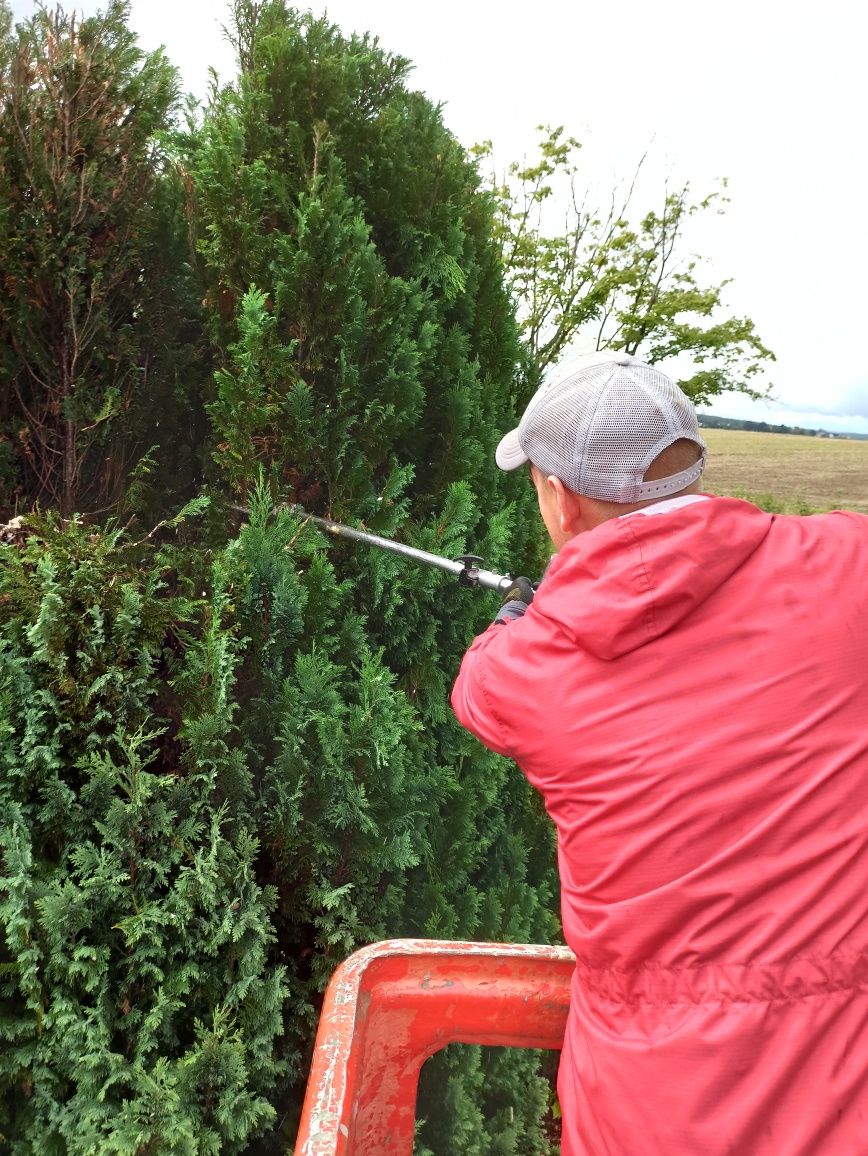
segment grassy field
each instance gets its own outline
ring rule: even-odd
[[[773,511],[802,513],[839,508],[868,514],[868,442],[733,430],[706,429],[702,431],[709,448],[709,458],[702,487],[708,492],[746,497]]]

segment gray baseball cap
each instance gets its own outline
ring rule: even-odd
[[[704,467],[707,451],[692,403],[667,375],[631,356],[622,352],[604,351],[563,361],[553,369],[527,406],[517,428],[504,435],[496,450],[496,463],[503,470],[512,470],[530,461],[545,474],[557,475],[573,492],[606,501],[630,503],[676,493],[698,479]],[[646,482],[643,477],[653,461],[667,447],[682,438],[695,442],[702,453],[696,465],[668,477]]]

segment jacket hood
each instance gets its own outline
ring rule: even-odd
[[[568,542],[555,557],[534,600],[534,610],[556,621],[572,641],[603,660],[615,659],[666,633],[705,602],[762,545],[774,522],[773,516],[737,499],[710,498],[652,515],[637,513],[610,520]]]

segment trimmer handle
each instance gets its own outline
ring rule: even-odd
[[[483,560],[480,556],[466,554],[455,557],[454,561],[461,564],[462,569],[458,576],[459,584],[471,587],[481,586],[488,589],[493,589],[502,595],[513,582],[512,576],[499,574],[482,569],[479,565]]]

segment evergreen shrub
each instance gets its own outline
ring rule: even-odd
[[[274,892],[257,881],[258,841],[248,810],[253,787],[242,754],[233,742],[236,708],[231,695],[239,640],[225,619],[226,597],[218,576],[208,603],[173,585],[160,559],[124,542],[116,529],[98,533],[74,520],[62,529],[50,518],[24,529],[0,550],[0,913],[4,934],[0,955],[0,1131],[9,1152],[139,1155],[151,1151],[202,1153],[238,1152],[276,1116],[267,1094],[285,1072],[273,1044],[282,1027],[284,970],[272,961]]]
[[[209,423],[208,508],[203,500],[158,530],[28,514],[20,531],[10,526],[0,562],[0,921],[0,1131],[14,1153],[285,1152],[295,1132],[321,993],[334,967],[359,945],[393,935],[547,942],[558,936],[551,825],[521,775],[457,727],[447,697],[464,648],[494,615],[496,600],[389,554],[323,538],[287,501],[451,557],[473,549],[493,568],[538,575],[544,562],[533,492],[526,478],[500,474],[492,458],[497,439],[533,386],[497,254],[491,205],[472,163],[429,100],[408,86],[409,62],[274,0],[236,0],[232,19],[241,72],[232,84],[214,88],[200,123],[174,139],[175,175],[151,200],[179,276],[171,285],[183,324],[166,327],[164,386],[174,381],[182,418],[157,427],[161,393],[142,393],[156,447],[125,480],[126,510],[165,510],[195,475],[201,418]],[[419,1105],[419,1154],[545,1153],[551,1149],[543,1119],[551,1089],[537,1054],[457,1047],[432,1060]],[[122,446],[144,446],[142,430],[118,424]],[[198,332],[191,283],[197,276],[206,316]],[[190,465],[171,476],[176,434]]]
[[[494,239],[493,208],[465,151],[444,127],[439,109],[407,86],[409,65],[366,36],[346,38],[327,21],[296,13],[279,0],[257,5],[238,0],[234,27],[241,68],[237,82],[214,91],[190,163],[217,369],[211,415],[219,477],[241,505],[250,500],[260,470],[272,495],[448,556],[477,549],[492,567],[537,573],[542,565],[533,492],[526,478],[502,475],[492,460],[497,438],[530,386]],[[451,682],[467,643],[495,612],[490,599],[448,584],[442,575],[358,546],[333,545],[325,562],[320,535],[284,514],[272,519],[258,499],[238,544],[248,602],[239,603],[242,632],[253,639],[239,686],[249,690],[239,720],[258,790],[269,881],[280,896],[275,917],[301,1033],[309,1031],[325,977],[352,948],[370,940],[396,935],[548,941],[556,934],[552,836],[537,801],[514,768],[459,730],[447,703]],[[440,1152],[544,1151],[539,1109],[548,1092],[532,1055],[467,1048],[441,1058],[426,1083],[419,1148]]]
[[[176,508],[200,478],[199,448],[204,435],[201,389],[208,367],[202,330],[201,291],[191,259],[184,209],[184,182],[174,158],[169,129],[178,100],[178,76],[162,52],[142,53],[127,22],[127,2],[107,0],[105,12],[83,20],[59,7],[38,7],[33,17],[13,28],[7,0],[0,0],[0,250],[3,256],[0,309],[0,518],[27,509],[33,501],[71,513],[113,511],[127,490],[131,472],[146,454],[160,472],[160,488],[150,487],[145,505],[157,513]]]

